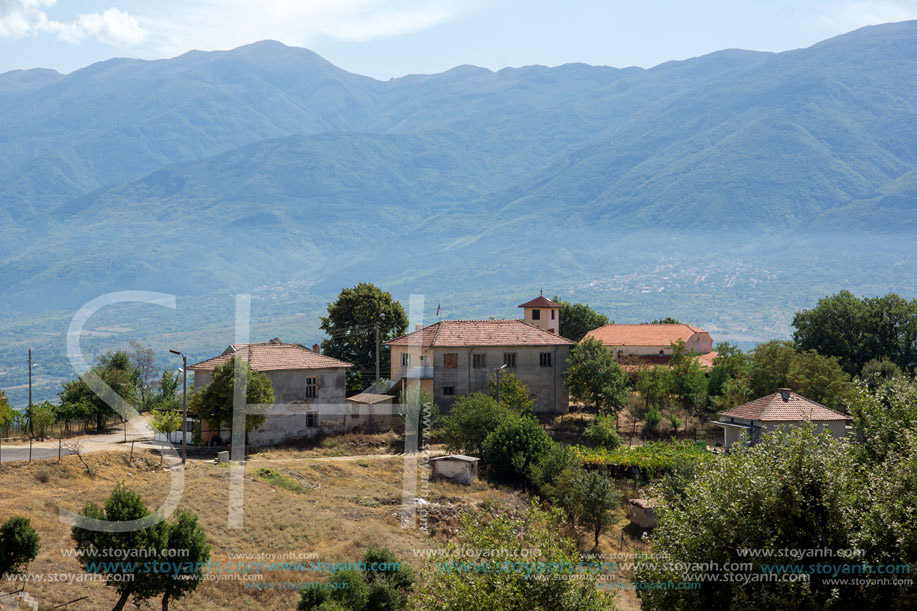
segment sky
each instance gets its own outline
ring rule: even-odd
[[[318,0],[0,0],[0,71],[40,67],[66,72],[112,57],[169,58],[192,49],[208,50],[227,49],[266,39],[309,48],[343,69],[383,79],[415,73],[435,73],[466,63],[494,69],[535,64],[556,65],[573,62],[620,67],[633,66],[650,67],[669,60],[686,59],[729,47],[772,52],[804,47],[863,26],[917,18],[917,0],[694,0],[656,0],[650,3],[626,0]]]

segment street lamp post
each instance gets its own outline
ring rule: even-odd
[[[187,447],[187,357],[179,351],[170,348],[169,352],[182,357],[183,367],[182,365],[183,383],[183,394],[182,427],[182,464],[186,465]]]
[[[497,395],[496,399],[498,404],[500,403],[501,393],[501,378],[502,370],[508,366],[504,363],[501,367],[497,368]]]

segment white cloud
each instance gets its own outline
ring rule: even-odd
[[[871,25],[917,19],[917,0],[846,0],[842,2],[828,2],[828,9],[830,13],[820,17],[821,24],[843,31]]]
[[[127,46],[139,44],[145,40],[145,33],[135,18],[118,8],[112,8],[100,13],[81,14],[73,21],[67,23],[50,19],[45,9],[54,5],[56,0],[0,0],[0,38],[16,38],[48,32],[55,34],[62,40],[77,43],[91,38],[116,46]]]
[[[80,42],[88,38],[93,38],[115,46],[128,46],[142,43],[145,38],[145,33],[136,20],[126,12],[116,8],[111,8],[101,13],[81,14],[74,22],[67,24],[57,24],[46,26],[50,29],[57,31],[61,39],[70,42]]]
[[[343,40],[360,41],[409,33],[428,28],[453,18],[481,0],[267,0],[260,2],[249,0],[199,0],[176,6],[159,6],[159,14],[151,13],[140,19],[161,53],[178,53],[192,48],[208,50],[232,48],[258,40],[273,39],[292,45],[305,45],[316,38],[325,36]]]

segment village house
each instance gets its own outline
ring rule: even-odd
[[[718,413],[719,420],[711,423],[724,428],[724,448],[728,450],[732,445],[743,441],[749,444],[755,444],[762,434],[773,430],[780,425],[797,426],[806,421],[814,423],[817,433],[827,430],[836,438],[843,438],[846,434],[846,425],[852,418],[801,396],[789,389],[783,388],[774,393]]]
[[[448,409],[457,396],[474,392],[487,392],[489,383],[500,368],[503,372],[512,373],[535,394],[535,411],[546,413],[566,413],[569,408],[569,393],[563,378],[563,370],[573,342],[549,331],[519,320],[448,320],[435,323],[385,343],[391,347],[391,376],[393,387],[399,389],[419,386],[425,393],[430,394],[441,408]]]
[[[683,340],[687,352],[697,355],[700,367],[710,368],[717,353],[713,351],[713,340],[708,332],[687,324],[609,324],[588,332],[585,337],[597,339],[602,342],[618,362],[627,370],[653,364],[667,364],[671,358],[673,344]]]
[[[248,435],[250,445],[268,445],[305,437],[314,437],[320,433],[346,432],[356,427],[355,418],[342,407],[339,414],[320,413],[314,405],[345,405],[346,373],[351,364],[321,354],[317,344],[311,349],[296,343],[284,343],[275,338],[265,343],[232,344],[220,355],[188,367],[194,374],[194,389],[197,393],[210,383],[215,368],[228,362],[234,356],[248,363],[252,369],[266,375],[274,389],[274,402],[278,407],[267,411],[264,423]],[[207,431],[207,422],[203,423],[202,440],[206,443],[218,437],[224,442],[228,442],[231,434],[230,430]],[[359,415],[359,407],[353,404],[351,412]]]

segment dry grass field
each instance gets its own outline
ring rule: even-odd
[[[181,506],[197,514],[211,545],[212,560],[224,566],[233,554],[256,558],[258,554],[313,554],[318,561],[356,561],[368,545],[384,545],[396,551],[403,560],[419,568],[424,561],[414,549],[440,547],[450,538],[461,510],[489,499],[491,505],[524,508],[526,501],[520,494],[507,489],[494,489],[481,480],[468,487],[433,481],[426,499],[431,502],[429,534],[415,528],[402,528],[398,515],[402,494],[403,458],[366,457],[349,460],[321,459],[290,460],[291,450],[279,461],[250,460],[245,466],[244,529],[228,529],[229,466],[192,461],[186,471]],[[84,576],[76,559],[63,553],[72,548],[69,527],[58,520],[58,506],[77,512],[88,500],[102,504],[118,482],[141,494],[152,509],[164,500],[172,475],[159,467],[159,456],[139,452],[130,463],[126,452],[90,454],[84,458],[96,475],[90,477],[76,456],[28,464],[18,463],[0,466],[0,485],[5,492],[0,501],[0,521],[16,514],[29,516],[41,537],[41,552],[27,569],[30,574]],[[292,591],[248,591],[241,581],[207,580],[186,600],[173,603],[175,609],[294,609],[299,595]],[[118,599],[113,589],[101,583],[47,583],[47,576],[44,583],[31,582],[26,589],[45,609],[88,595],[89,599],[69,605],[68,609],[110,609]],[[264,582],[325,581],[327,573],[275,573],[264,574]],[[3,593],[18,590],[18,585],[6,581],[0,587]],[[159,608],[159,600],[147,601],[142,608]],[[276,483],[296,482],[291,491]],[[266,479],[262,468],[273,471]]]

